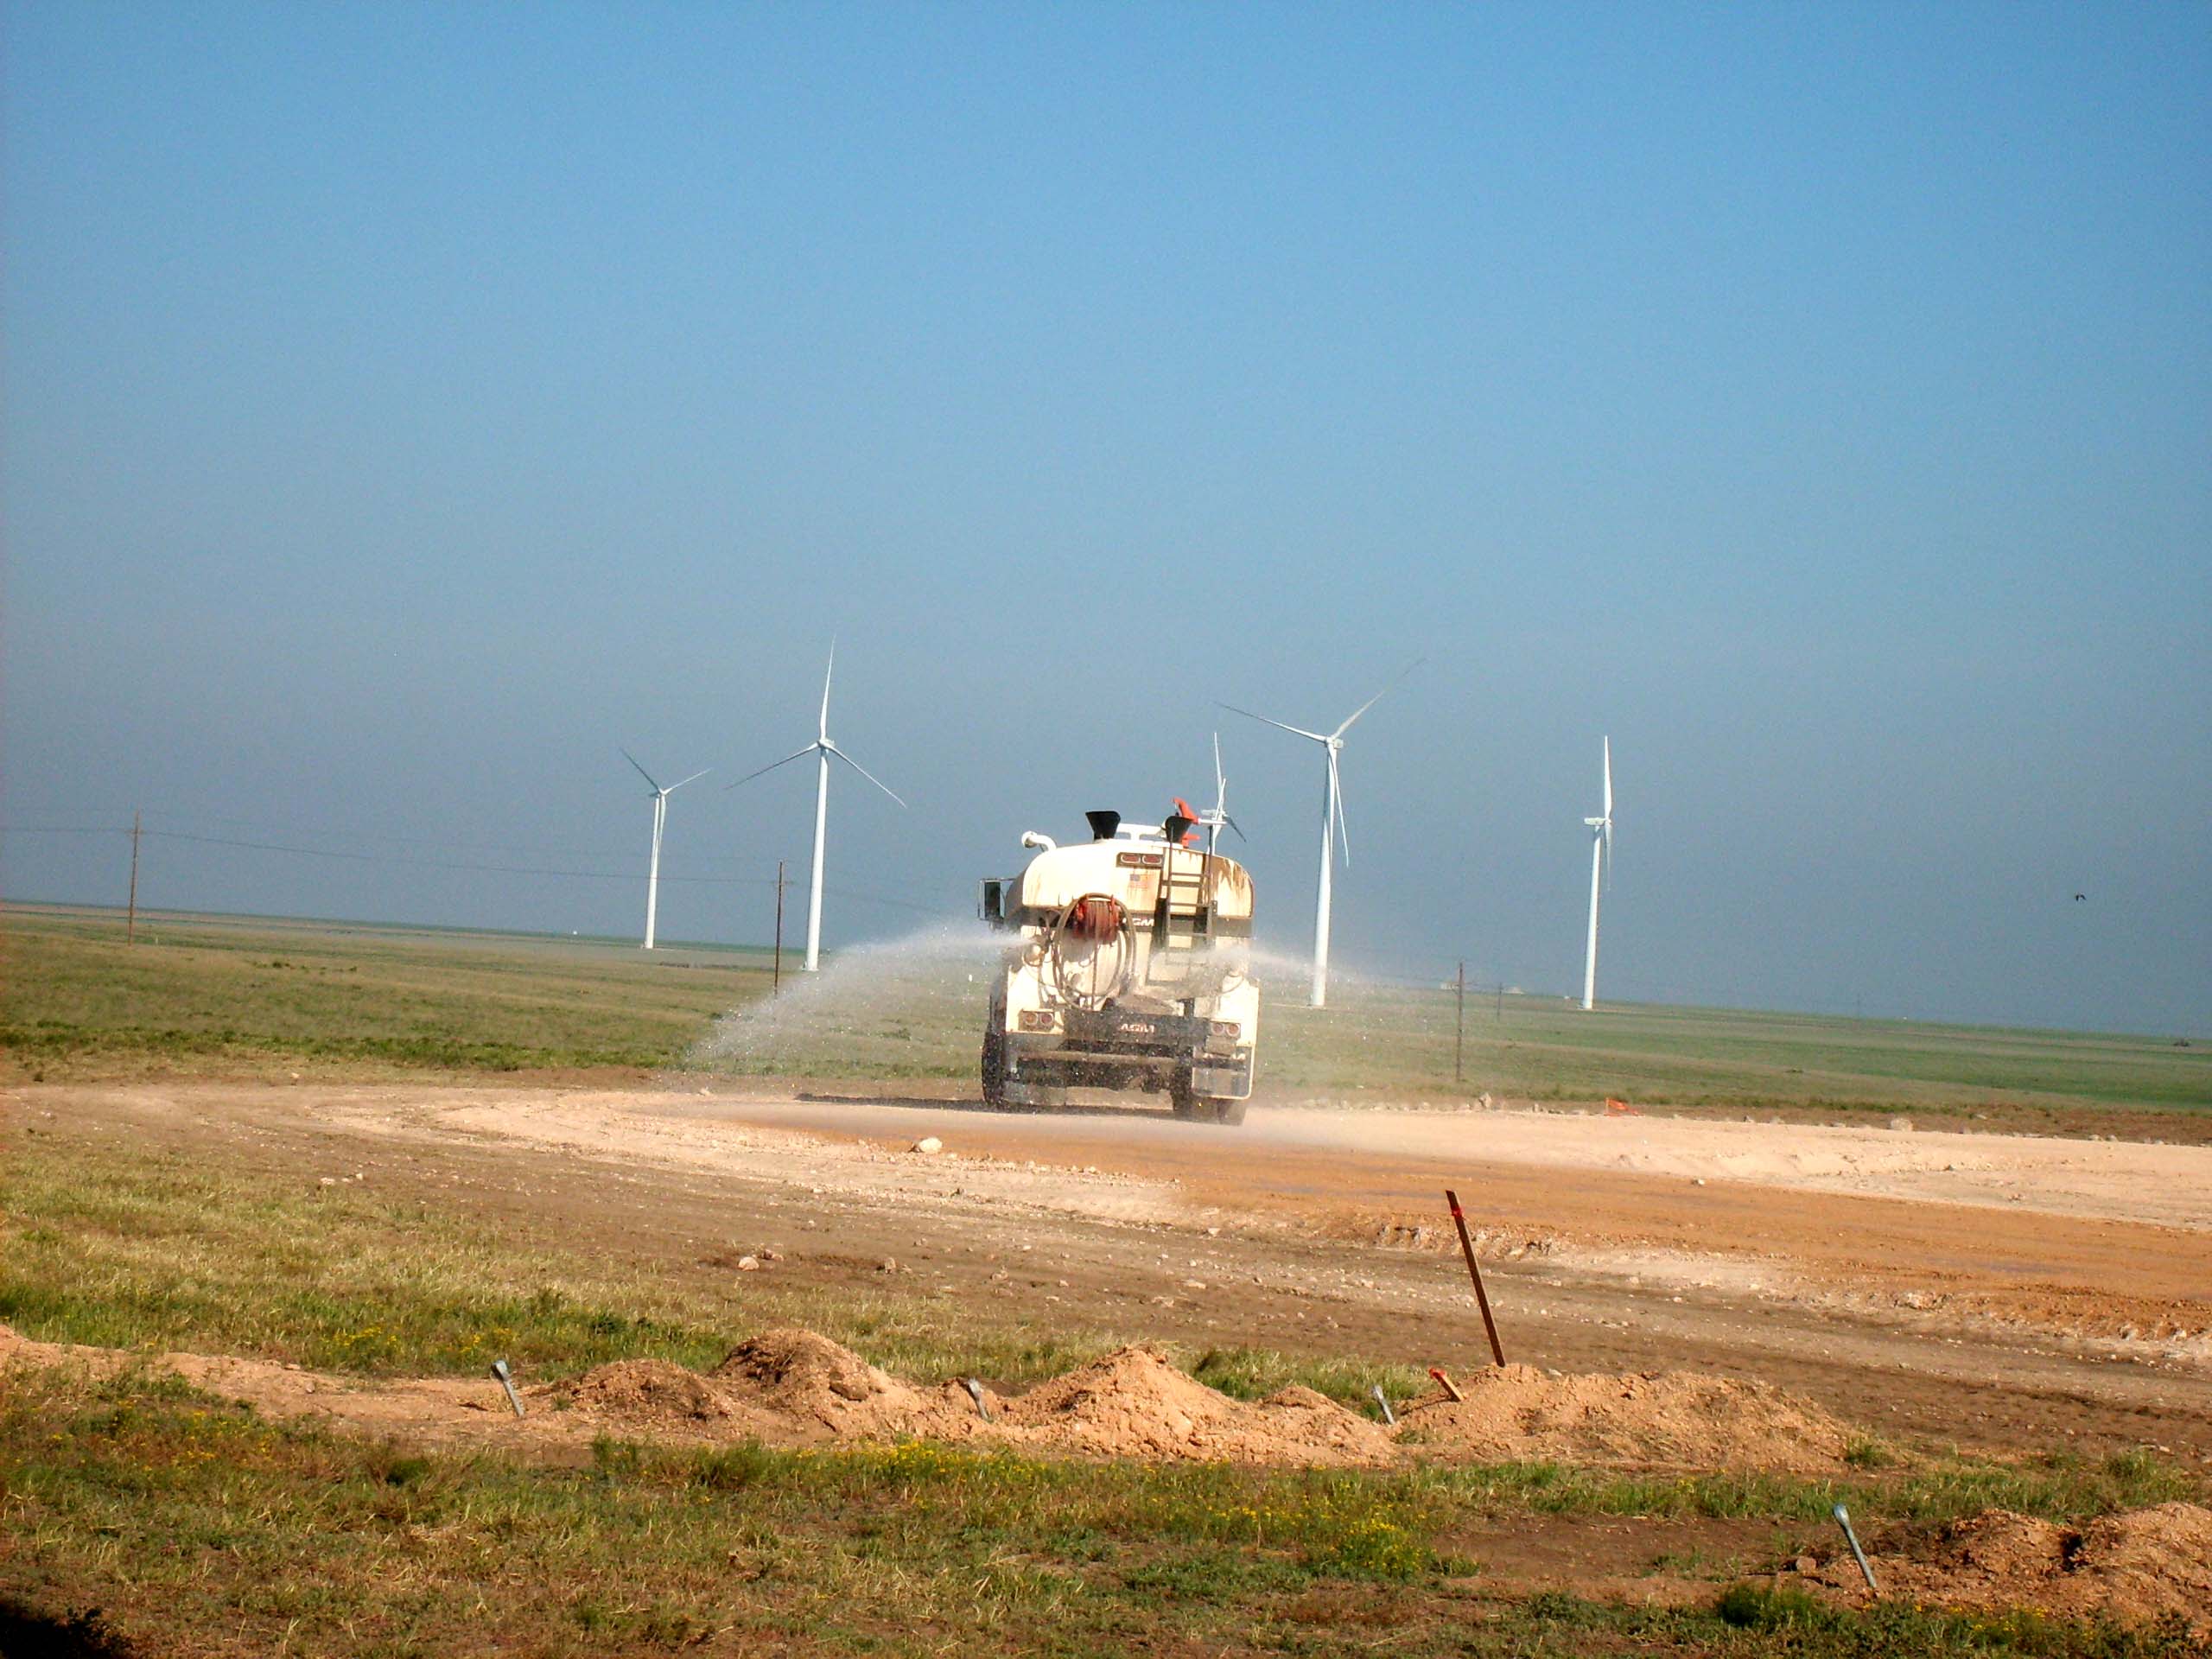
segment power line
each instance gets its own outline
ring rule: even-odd
[[[643,879],[635,872],[558,868],[404,858],[372,854],[146,829],[143,836],[168,841],[391,867],[438,869],[466,873],[633,882]],[[41,834],[130,836],[133,832],[125,827],[79,825],[75,826],[0,826],[0,836]],[[824,888],[842,898],[927,914],[943,913],[940,907],[853,890]],[[664,880],[696,885],[775,887],[775,877],[715,876],[666,874]]]
[[[363,842],[465,851],[518,853],[550,858],[602,859],[629,859],[631,852],[602,849],[540,848],[509,841],[486,842],[404,836],[346,830],[295,829],[289,832],[301,838],[341,842]],[[263,829],[263,821],[156,809],[146,816],[178,823],[224,825],[251,830]],[[694,861],[713,863],[751,862],[728,855],[689,855]]]
[[[435,849],[493,851],[515,849],[515,843],[459,841],[344,831],[311,830],[296,832],[308,838],[339,841],[363,841]],[[0,834],[129,834],[127,826],[100,824],[22,825],[0,829]],[[238,825],[249,829],[258,828],[257,821],[194,814],[180,814],[155,810],[144,813],[144,817],[174,822]],[[548,858],[627,860],[635,855],[622,850],[557,849],[533,849]],[[723,855],[691,853],[684,855],[686,861],[712,864],[752,864],[766,872],[769,861]],[[196,835],[181,830],[161,830],[149,828],[143,833],[187,840],[197,839],[227,845],[224,838]],[[332,855],[351,855],[368,858],[370,855],[350,855],[343,849],[332,849]]]

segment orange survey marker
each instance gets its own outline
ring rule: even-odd
[[[1607,1115],[1640,1115],[1640,1109],[1624,1099],[1610,1096],[1605,1098],[1605,1105]]]
[[[1440,1367],[1431,1366],[1428,1370],[1428,1375],[1440,1384],[1452,1401],[1458,1402],[1465,1400],[1463,1394],[1448,1376]]]

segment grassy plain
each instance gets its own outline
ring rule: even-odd
[[[831,963],[817,983],[785,982],[794,1018],[767,1017],[768,962],[760,952],[676,948],[646,954],[619,943],[188,917],[151,918],[129,947],[114,913],[16,908],[6,911],[0,1050],[17,1074],[77,1079],[178,1071],[205,1075],[592,1075],[609,1080],[681,1068],[792,1078],[963,1083],[973,1076],[982,994],[971,979],[985,956],[888,954]],[[1262,1098],[1387,1102],[1494,1096],[1588,1106],[1618,1096],[1648,1109],[1832,1117],[1905,1112],[1918,1121],[2188,1140],[2212,1138],[2212,1045],[2178,1046],[2174,1039],[1630,1005],[1586,1015],[1554,998],[1470,996],[1462,1043],[1452,993],[1344,981],[1327,1011],[1309,1010],[1292,988],[1265,1004],[1262,1064]]]
[[[1975,1461],[1866,1443],[1849,1478],[1624,1475],[1548,1464],[1355,1473],[1056,1462],[933,1446],[689,1452],[605,1440],[581,1466],[375,1444],[263,1419],[145,1369],[101,1382],[62,1370],[11,1382],[0,1406],[0,1649],[141,1654],[742,1651],[959,1652],[2158,1655],[2193,1651],[2179,1632],[1826,1606],[1730,1583],[1821,1535],[1832,1502],[1918,1525],[1998,1503],[2064,1520],[2203,1491],[2202,1479],[2152,1455]],[[804,1323],[917,1380],[972,1375],[1019,1388],[1135,1334],[1038,1321],[1032,1308],[705,1271],[678,1276],[455,1205],[175,1158],[11,1110],[0,1189],[0,1318],[35,1339],[244,1354],[352,1375],[478,1375],[494,1352],[541,1380],[627,1356],[711,1365],[734,1332]],[[767,1015],[768,963],[756,953],[203,917],[149,917],[131,945],[111,912],[6,910],[0,1055],[18,1106],[37,1082],[160,1076],[623,1081],[679,1069],[960,1085],[970,1073],[977,995],[963,964],[899,967],[888,995],[870,970],[785,989],[793,1020]],[[1448,993],[1346,984],[1325,1015],[1281,995],[1269,1005],[1265,1087],[1278,1098],[1436,1102],[1478,1093],[1587,1104],[1614,1093],[1662,1109],[1832,1116],[1862,1111],[2201,1140],[2212,1128],[2206,1051],[2139,1039],[1653,1008],[1581,1015],[1538,999],[1470,999],[1463,1082],[1452,1082],[1455,1007]],[[1677,1605],[1656,1606],[1492,1587],[1499,1554],[1532,1529],[1597,1526],[1598,1517],[1640,1517],[1683,1559]],[[1363,1409],[1370,1384],[1410,1393],[1421,1380],[1403,1368],[1224,1343],[1177,1354],[1200,1377],[1248,1398],[1297,1381]]]
[[[99,1382],[61,1370],[17,1382],[0,1402],[0,1602],[56,1620],[88,1609],[138,1654],[266,1651],[436,1655],[465,1647],[543,1654],[675,1651],[929,1652],[1548,1653],[2153,1655],[2190,1651],[2180,1634],[1884,1609],[1860,1615],[1726,1586],[1740,1572],[1821,1539],[1832,1503],[1921,1526],[1996,1503],[2066,1521],[2202,1491],[2202,1480],[2152,1455],[1899,1461],[1866,1441],[1847,1478],[1621,1474],[1543,1463],[1355,1472],[1052,1461],[935,1446],[688,1451],[603,1440],[581,1466],[492,1452],[425,1452],[267,1421],[148,1369]],[[1065,1368],[1120,1339],[1107,1330],[1039,1331],[1019,1309],[704,1274],[673,1280],[612,1255],[563,1252],[556,1236],[353,1185],[327,1188],[179,1164],[124,1141],[54,1128],[11,1137],[0,1241],[0,1318],[38,1339],[245,1354],[353,1374],[477,1375],[495,1351],[543,1379],[624,1356],[712,1364],[734,1332],[784,1320],[812,1325],[918,1380],[977,1374],[1011,1388]],[[1723,1541],[1670,1608],[1492,1591],[1488,1564],[1510,1535],[1637,1516],[1674,1548]],[[1410,1370],[1225,1345],[1179,1355],[1198,1375],[1249,1398],[1299,1381],[1357,1407],[1376,1380],[1402,1396],[1420,1382]]]
[[[1478,1522],[1481,1497],[1443,1476],[1259,1472],[1223,1465],[1059,1465],[921,1444],[811,1452],[747,1446],[689,1452],[601,1440],[588,1467],[547,1469],[496,1456],[423,1456],[257,1421],[218,1401],[130,1376],[86,1390],[52,1376],[0,1406],[14,1542],[0,1557],[0,1582],[26,1557],[39,1562],[38,1592],[97,1596],[101,1621],[146,1651],[440,1655],[463,1650],[558,1654],[678,1652],[1407,1654],[1915,1655],[2152,1656],[2197,1652],[2179,1631],[1946,1615],[1896,1604],[1860,1614],[1742,1586],[1670,1607],[1634,1607],[1550,1592],[1522,1599],[1485,1595],[1481,1560],[1453,1554],[1456,1531]]]

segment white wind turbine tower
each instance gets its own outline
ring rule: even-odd
[[[810,753],[817,755],[818,768],[807,938],[804,967],[809,973],[818,971],[821,914],[823,903],[827,803],[831,757],[842,760],[905,809],[904,800],[836,745],[827,734],[827,715],[836,647],[832,641],[816,741],[788,756],[735,781],[731,789]]]
[[[1601,874],[1606,885],[1610,884],[1611,860],[1613,796],[1610,764],[1610,736],[1603,739],[1603,807],[1601,816],[1583,820],[1592,834],[1592,864],[1582,1010],[1588,1011],[1594,1007],[1594,999]]]
[[[1341,835],[1343,859],[1349,866],[1349,836],[1342,804],[1338,757],[1346,731],[1420,663],[1415,661],[1328,734],[1300,728],[1224,703],[1221,707],[1321,744],[1325,756],[1325,777],[1313,959],[1309,1005],[1315,1008],[1325,1007],[1332,904],[1332,868],[1336,840]]]
[[[626,759],[644,777],[652,791],[652,823],[645,926],[642,949],[655,949],[658,869],[668,797],[677,789],[703,776],[713,768],[705,769],[663,788],[626,749],[620,750]]]

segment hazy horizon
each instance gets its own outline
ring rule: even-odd
[[[1223,701],[1324,730],[1424,658],[1351,733],[1343,760],[1352,861],[1336,873],[1336,959],[1388,976],[1579,987],[1600,738],[1611,737],[1619,830],[1599,960],[1600,999],[2148,1033],[2212,1032],[2212,906],[2197,845],[2212,815],[2212,10],[1966,5],[1937,12],[1554,6],[1421,13],[885,7],[323,10],[238,4],[86,8],[32,2],[0,18],[4,634],[0,657],[0,888],[11,899],[122,903],[130,812],[146,813],[142,905],[620,937],[641,928],[649,804],[621,747],[664,778],[717,768],[671,798],[658,925],[664,939],[766,941],[781,857],[803,915],[814,776],[805,763],[724,788],[810,739],[830,639],[839,641],[830,734],[912,804],[903,812],[847,769],[833,779],[825,936],[831,949],[969,909],[976,878],[1018,868],[1022,830],[1071,837],[1097,805],[1147,820],[1209,796],[1218,730],[1268,945],[1297,955],[1311,940],[1321,771],[1314,746],[1220,710]]]

